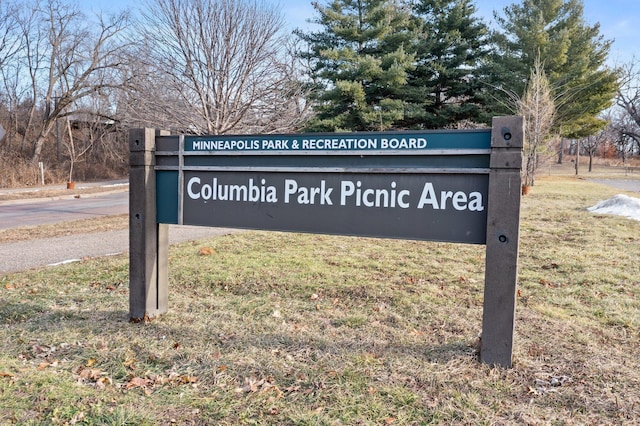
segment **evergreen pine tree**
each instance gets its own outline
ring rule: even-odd
[[[409,118],[406,123],[410,128],[441,128],[463,121],[479,121],[482,108],[480,93],[487,87],[480,84],[481,74],[479,70],[489,54],[487,47],[488,29],[481,19],[474,16],[476,9],[471,0],[418,0],[414,5],[414,12],[420,23],[420,36],[417,48],[417,66],[411,74],[411,85],[414,89],[409,93],[421,96],[423,109],[421,116]]]
[[[599,30],[599,25],[589,26],[584,21],[582,0],[525,0],[504,8],[504,16],[496,15],[496,21],[502,29],[494,34],[495,54],[491,65],[495,99],[493,113],[510,113],[508,98],[523,94],[538,54],[551,86],[556,106],[555,130],[565,137],[576,138],[592,134],[604,126],[604,121],[597,118],[598,114],[611,105],[617,89],[617,74],[605,65],[611,42],[604,39]]]
[[[314,22],[322,27],[320,31],[307,33],[297,32],[298,36],[307,43],[309,50],[301,55],[311,63],[311,78],[315,85],[312,98],[316,115],[307,128],[311,131],[361,131],[382,130],[394,127],[415,107],[404,100],[403,92],[409,77],[409,72],[414,68],[413,41],[415,37],[409,12],[396,0],[333,0],[328,6],[313,3],[318,15]]]

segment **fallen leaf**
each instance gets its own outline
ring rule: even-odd
[[[107,385],[112,385],[113,383],[112,379],[109,377],[101,377],[95,382],[98,384]]]
[[[4,372],[0,372],[0,377],[11,378],[12,378],[15,376],[12,374]]]
[[[545,279],[540,279],[540,284],[551,287],[553,286],[553,283]]]
[[[95,358],[91,358],[86,362],[85,366],[87,367],[91,367],[95,365],[97,361]]]
[[[198,382],[198,378],[196,376],[192,376],[184,375],[179,377],[177,381],[180,384],[187,384],[194,383]]]
[[[209,247],[202,247],[201,249],[200,247],[199,254],[201,256],[206,256],[215,254],[215,250],[213,248]]]
[[[136,369],[135,368],[135,364],[136,360],[135,358],[129,358],[123,362],[123,366],[127,367],[132,370]]]
[[[141,388],[145,388],[149,385],[151,384],[151,380],[144,378],[138,377],[134,377],[124,384],[126,389]]]
[[[89,368],[85,368],[80,371],[79,371],[78,375],[83,379],[93,381],[95,382],[101,378],[101,371],[98,369]]]

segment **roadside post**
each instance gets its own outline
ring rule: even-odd
[[[518,260],[522,151],[524,134],[522,117],[494,117],[491,129],[411,132],[369,132],[277,135],[173,136],[150,129],[132,129],[130,135],[130,319],[139,321],[159,316],[168,310],[168,224],[223,227],[405,239],[486,245],[485,284],[480,359],[483,363],[511,368],[512,356]]]

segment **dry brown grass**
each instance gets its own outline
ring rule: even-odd
[[[15,201],[52,198],[70,198],[84,196],[94,194],[107,193],[115,190],[111,187],[107,186],[85,187],[81,187],[74,189],[54,189],[44,186],[46,187],[34,187],[33,190],[25,189],[18,191],[6,191],[0,193],[0,202],[7,201]]]
[[[91,219],[87,219],[51,224],[4,229],[0,229],[0,244],[37,239],[41,239],[59,237],[70,235],[79,235],[88,233],[120,230],[127,229],[129,219],[127,214],[120,215],[108,216]]]
[[[640,222],[613,216],[596,216],[584,209],[619,192],[613,189],[576,179],[539,179],[531,195],[523,199],[521,247],[514,367],[506,370],[478,364],[473,345],[481,327],[484,250],[483,246],[260,232],[245,232],[170,248],[170,313],[147,324],[128,324],[128,260],[126,255],[2,277],[0,288],[0,424],[276,424],[280,425],[571,424],[637,424],[640,417],[640,299]]]

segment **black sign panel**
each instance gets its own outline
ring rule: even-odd
[[[398,238],[482,244],[486,243],[488,174],[434,174],[281,172],[185,171],[182,198],[182,224],[286,231]]]

